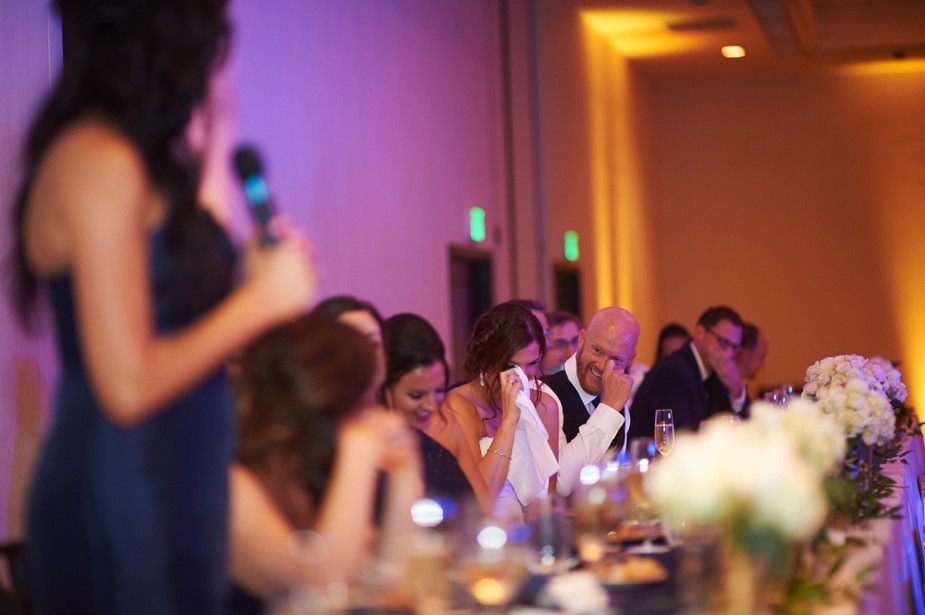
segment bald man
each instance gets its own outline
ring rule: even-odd
[[[545,390],[550,390],[559,402],[560,412],[559,457],[560,469],[556,491],[563,496],[569,495],[577,484],[581,467],[601,461],[610,447],[618,443],[617,436],[621,427],[628,423],[623,413],[634,380],[626,373],[635,358],[640,329],[637,320],[630,312],[618,307],[607,307],[594,314],[586,327],[579,332],[578,351],[565,361],[563,370],[544,378]]]

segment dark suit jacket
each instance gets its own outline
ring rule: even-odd
[[[728,391],[714,374],[703,382],[692,348],[688,345],[656,363],[646,374],[635,396],[630,410],[631,422],[629,437],[653,437],[655,409],[668,408],[673,409],[675,430],[698,430],[701,422],[716,412],[731,410],[731,404]]]
[[[568,378],[564,370],[544,377],[543,382],[552,389],[563,405],[563,416],[562,429],[567,441],[571,441],[578,435],[580,427],[588,421],[590,415],[578,392]],[[622,445],[622,435],[624,431],[621,427],[610,446]]]

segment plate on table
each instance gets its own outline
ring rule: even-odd
[[[592,569],[604,587],[614,589],[628,589],[662,582],[668,579],[668,569],[654,558],[649,557],[629,556],[618,561],[606,562],[597,565]]]
[[[654,528],[631,524],[622,524],[607,533],[607,539],[608,543],[618,545],[632,543],[639,543],[644,542],[647,538],[650,540],[659,540],[665,537],[660,526]]]

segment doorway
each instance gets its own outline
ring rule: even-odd
[[[467,378],[464,367],[466,348],[469,335],[475,322],[480,315],[493,306],[493,272],[492,257],[490,252],[466,247],[450,246],[451,307],[452,339],[453,349],[451,383],[459,383]]]
[[[580,269],[571,265],[561,264],[556,264],[553,268],[554,296],[554,304],[556,309],[566,311],[582,318]]]

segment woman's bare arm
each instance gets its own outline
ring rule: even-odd
[[[52,146],[35,180],[26,223],[28,258],[40,275],[70,272],[74,280],[79,330],[89,377],[105,413],[114,423],[128,427],[148,417],[166,402],[179,395],[221,364],[224,358],[264,330],[299,313],[314,292],[314,274],[304,254],[291,242],[283,242],[278,248],[250,253],[251,271],[242,287],[197,322],[172,336],[156,335],[149,284],[148,238],[154,219],[163,218],[164,206],[148,179],[145,167],[136,149],[120,134],[100,123],[83,122],[67,132]],[[53,244],[41,239],[50,225],[56,225]]]
[[[442,413],[442,421],[437,429],[435,422],[430,423],[432,428],[428,434],[436,440],[453,455],[470,484],[481,508],[486,515],[490,515],[493,509],[494,499],[489,491],[488,486],[479,468],[478,461],[482,456],[475,457],[466,435],[455,413],[448,411]]]
[[[262,599],[266,599],[284,590],[311,582],[311,568],[301,565],[291,552],[293,528],[276,505],[257,477],[242,465],[234,464],[229,473],[230,487],[229,553],[228,566],[229,575],[234,582],[251,594]]]
[[[514,436],[519,415],[516,405],[516,394],[519,389],[519,383],[511,384],[506,376],[507,372],[503,372],[501,376],[502,382],[502,415],[500,423],[493,437],[492,445],[487,453],[482,457],[479,441],[484,435],[484,429],[474,403],[458,392],[451,392],[445,402],[447,410],[457,418],[469,447],[487,486],[492,503],[497,497],[506,481],[513,448]]]

